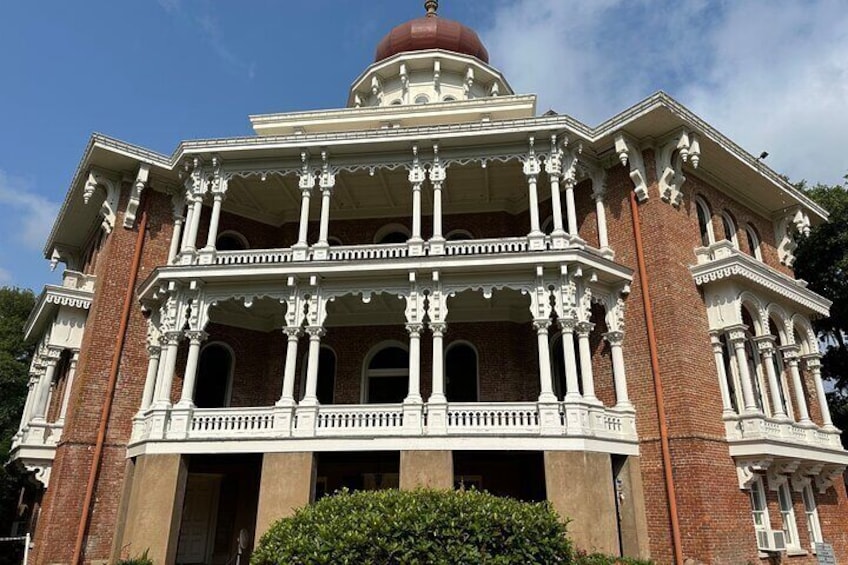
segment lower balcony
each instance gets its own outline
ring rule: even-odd
[[[727,437],[730,447],[730,454],[735,457],[745,457],[761,455],[786,456],[800,456],[811,459],[822,456],[828,461],[848,463],[848,453],[843,449],[840,438],[841,432],[836,429],[830,430],[816,426],[805,426],[793,421],[781,420],[757,414],[725,416],[725,422]]]
[[[386,449],[493,449],[586,450],[633,455],[639,454],[633,411],[585,403],[491,402],[439,404],[322,405],[289,407],[201,408],[179,408],[152,409],[136,418],[129,448],[129,457],[147,453],[244,453],[261,451],[348,451]]]
[[[33,420],[17,433],[13,438],[10,455],[10,462],[17,462],[30,472],[34,472],[37,480],[47,487],[58,441],[62,434],[63,424],[59,422],[49,423],[45,421]]]

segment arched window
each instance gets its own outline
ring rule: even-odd
[[[420,94],[415,97],[414,102],[416,104],[425,104],[429,103],[429,97],[424,94]]]
[[[455,97],[451,95],[447,95],[443,97],[443,101],[445,102],[456,101],[456,97]]]
[[[378,244],[406,243],[410,236],[411,232],[404,226],[400,224],[389,224],[379,229],[375,235],[374,242]]]
[[[332,349],[322,344],[319,351],[318,370],[317,379],[316,394],[319,404],[333,404],[336,373],[336,356]],[[300,398],[302,400],[305,394],[306,386],[306,375],[308,367],[308,352],[304,354],[301,373]]]
[[[338,246],[343,245],[343,243],[338,237],[330,236],[329,236],[327,240],[329,245],[332,246]]]
[[[712,215],[709,207],[705,201],[698,196],[695,201],[697,216],[699,227],[701,242],[702,246],[707,247],[714,243],[714,238],[712,226]]]
[[[408,394],[409,369],[409,355],[407,350],[399,345],[387,344],[368,358],[364,374],[363,403],[401,403]]]
[[[551,234],[553,230],[553,216],[548,216],[543,222],[540,229],[543,233],[547,234]]]
[[[402,104],[402,100],[400,99],[393,99],[395,100],[391,101],[390,105],[394,106],[395,105],[400,105]]]
[[[80,271],[86,274],[94,274],[96,267],[98,258],[108,235],[104,228],[98,227],[97,231],[90,238],[86,246],[81,259]]]
[[[446,240],[451,241],[465,240],[469,240],[474,239],[473,235],[469,231],[461,229],[457,229],[449,232],[446,237]]]
[[[762,261],[762,257],[760,245],[760,238],[755,228],[748,223],[745,227],[745,231],[747,239],[748,247],[750,254],[758,260]]]
[[[198,375],[194,398],[195,405],[199,408],[215,408],[228,406],[230,403],[234,357],[229,347],[219,343],[213,343],[206,346],[201,353],[200,357]]]
[[[788,394],[788,382],[780,348],[784,345],[781,333],[778,329],[778,322],[771,318],[768,320],[769,326],[769,333],[775,337],[775,350],[772,356],[772,361],[777,381],[779,397],[783,407],[783,411],[788,417],[793,417],[793,409]]]
[[[445,358],[446,394],[448,402],[475,402],[479,401],[478,380],[478,362],[477,353],[471,344],[460,342],[454,342],[448,347]]]
[[[724,232],[724,237],[726,240],[731,242],[734,248],[738,248],[737,229],[736,223],[731,214],[726,210],[721,213],[722,224]]]
[[[225,231],[219,235],[216,241],[216,249],[219,251],[234,251],[247,249],[249,247],[246,239],[240,234],[234,231]]]

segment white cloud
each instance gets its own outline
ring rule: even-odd
[[[848,161],[840,143],[848,124],[848,14],[843,0],[815,0],[804,3],[760,0],[720,3],[702,0],[689,2],[613,0],[517,0],[496,5],[489,28],[479,29],[494,62],[518,92],[538,92],[540,113],[552,106],[593,126],[658,90],[665,90],[751,152],[770,151],[769,165],[793,178],[835,183],[848,171]]]
[[[4,171],[0,170],[0,216],[3,220],[0,224],[0,235],[6,241],[15,241],[30,249],[40,250],[46,240],[59,208],[58,204],[30,191],[24,180],[7,175]]]
[[[7,270],[0,267],[0,286],[4,286],[11,285],[12,281],[12,277],[11,273]]]

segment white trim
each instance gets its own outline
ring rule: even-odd
[[[788,482],[782,482],[778,488],[778,505],[780,510],[782,525],[786,540],[787,550],[797,550],[801,549],[798,532],[797,523],[791,491]]]
[[[738,230],[738,226],[736,221],[732,215],[728,210],[721,210],[720,217],[722,220],[722,226],[725,233],[725,239],[731,242],[735,249],[739,249],[739,244],[737,234]]]
[[[712,211],[708,202],[700,195],[696,195],[694,199],[696,210],[696,217],[699,229],[698,235],[702,245],[713,245],[716,241],[712,221]],[[707,243],[703,239],[702,230],[706,231]],[[700,217],[702,213],[706,217],[704,218]],[[706,223],[702,227],[702,221]]]
[[[409,376],[409,369],[408,365],[404,368],[399,367],[391,369],[391,375],[384,370],[374,370],[369,368],[371,362],[376,355],[383,350],[392,347],[396,347],[405,351],[408,358],[409,352],[408,344],[395,340],[384,340],[371,347],[363,360],[361,372],[360,391],[360,402],[363,404],[370,404],[368,397],[368,385],[371,377],[398,376]]]
[[[820,520],[817,507],[817,503],[814,492],[810,484],[806,484],[802,490],[802,499],[804,504],[806,521],[811,551],[815,554],[815,544],[824,542],[823,538]]]

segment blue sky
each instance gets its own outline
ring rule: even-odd
[[[40,250],[90,134],[97,131],[168,154],[183,139],[251,134],[247,114],[344,106],[349,84],[371,61],[376,43],[392,26],[423,13],[421,0],[343,0],[219,2],[208,0],[125,1],[21,1],[6,5],[0,28],[0,67],[4,76],[0,102],[0,283],[35,288],[56,280]],[[540,94],[539,112],[551,107],[594,125],[659,89],[667,91],[753,153],[769,150],[769,165],[793,178],[835,183],[848,171],[842,134],[848,127],[848,13],[843,0],[717,2],[648,0],[442,0],[440,14],[476,28],[489,49],[493,66],[502,70],[516,91]]]

